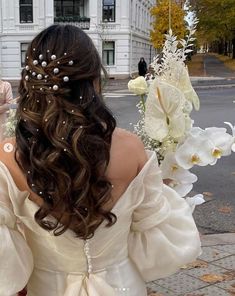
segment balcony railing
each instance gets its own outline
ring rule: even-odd
[[[54,23],[57,24],[68,24],[76,26],[83,30],[89,30],[90,28],[90,18],[86,17],[79,17],[75,16],[73,17],[55,17],[54,19]]]

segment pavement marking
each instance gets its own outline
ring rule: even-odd
[[[107,97],[117,98],[129,96],[137,96],[135,94],[129,93],[104,93],[104,96]]]

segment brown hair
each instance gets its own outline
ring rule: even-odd
[[[94,88],[94,81],[101,83],[101,73],[102,67],[99,55],[92,41],[83,31],[76,27],[68,25],[64,26],[54,25],[39,33],[30,44],[26,54],[26,66],[22,73],[22,77],[19,89],[20,97],[18,102],[16,134],[16,151],[15,158],[27,179],[28,186],[43,199],[43,204],[35,214],[35,220],[43,228],[47,230],[53,230],[54,235],[60,235],[70,227],[79,238],[87,239],[93,236],[95,231],[102,221],[107,220],[106,226],[112,226],[116,221],[116,216],[111,212],[103,209],[110,197],[112,185],[105,175],[110,158],[110,150],[112,134],[116,126],[116,122],[111,113],[106,107],[100,93]],[[48,218],[48,216],[56,213],[57,221]]]

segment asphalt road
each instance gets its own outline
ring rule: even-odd
[[[201,233],[207,234],[212,233],[216,233],[235,232],[235,152],[231,156],[222,158],[215,166],[199,167],[192,169],[197,175],[199,179],[195,185],[192,193],[201,193],[206,192],[205,197],[208,201],[197,208],[194,213],[195,219]],[[235,124],[235,98],[235,88],[216,88],[214,89],[206,89],[197,91],[201,101],[201,110],[198,112],[193,112],[192,117],[195,121],[194,126],[199,126],[203,128],[211,126],[224,127],[224,121],[229,121]],[[133,126],[129,123],[137,123],[139,116],[136,106],[138,98],[129,94],[128,91],[115,91],[117,92],[107,93],[106,100],[107,104],[113,112],[117,120],[120,127],[133,131]]]
[[[227,77],[232,78],[230,77],[235,77],[235,72],[226,67],[216,56],[208,54],[205,54],[203,57],[204,74],[205,76],[222,77]]]

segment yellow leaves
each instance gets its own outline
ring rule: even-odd
[[[202,276],[201,275],[200,279],[205,282],[209,283],[213,283],[220,282],[225,280],[224,276],[215,274],[206,274]]]
[[[228,214],[230,214],[232,213],[232,207],[226,206],[222,207],[221,207],[217,210],[221,213]]]
[[[151,13],[152,15],[155,19],[153,23],[153,29],[151,32],[151,39],[155,48],[161,48],[164,42],[164,34],[168,33],[169,27],[169,0],[159,0],[156,6],[151,9]],[[179,37],[177,38],[183,38],[185,34],[186,30],[185,22],[184,19],[185,13],[183,9],[173,0],[172,0],[171,7],[171,28],[174,34],[175,35]]]
[[[203,281],[209,283],[214,283],[226,281],[230,281],[234,279],[235,277],[235,272],[233,271],[229,271],[222,274],[215,274],[211,273],[202,275],[200,278]]]
[[[209,192],[203,192],[203,196],[204,195],[208,197],[212,197],[213,195],[213,193]]]
[[[183,269],[198,268],[204,268],[208,266],[208,263],[204,261],[200,260],[197,260],[193,262],[183,266],[180,268]]]

